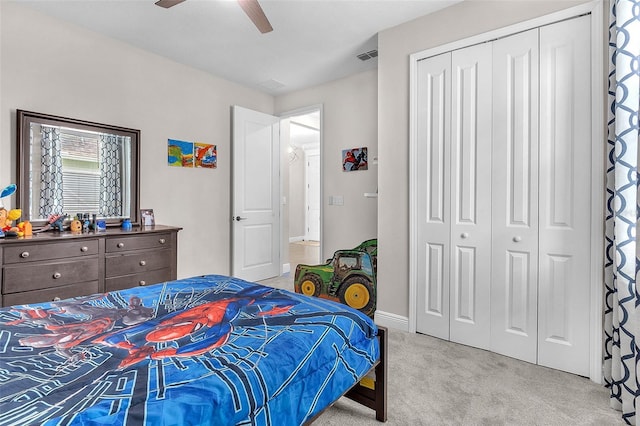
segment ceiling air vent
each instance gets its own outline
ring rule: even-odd
[[[378,52],[376,48],[375,50],[371,50],[367,52],[359,54],[357,56],[360,60],[365,61],[369,60],[370,59],[375,58],[378,56]]]
[[[263,88],[269,90],[277,90],[282,88],[285,87],[285,84],[273,79],[272,79],[265,81],[258,84]]]

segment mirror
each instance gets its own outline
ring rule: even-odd
[[[108,226],[120,225],[123,218],[129,218],[133,224],[139,224],[139,153],[140,131],[132,129],[33,112],[17,110],[18,180],[17,208],[22,209],[22,220],[29,220],[35,227],[45,225],[51,215],[65,214],[72,218],[78,214],[96,215],[98,219],[105,220]]]

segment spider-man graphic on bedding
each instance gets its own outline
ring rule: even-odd
[[[207,424],[300,424],[330,403],[368,371],[378,357],[375,327],[368,318],[344,306],[223,276],[206,276],[57,302],[0,309],[0,424]]]

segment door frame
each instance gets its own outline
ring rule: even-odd
[[[313,178],[317,178],[319,204],[318,207],[318,212],[321,207],[321,199],[319,191],[320,181],[320,156],[319,149],[315,150],[305,150],[305,156],[307,160],[307,165],[305,168],[305,183],[307,187],[305,191],[305,205],[307,209],[305,216],[305,238],[310,240],[312,239],[309,231],[311,222],[309,219],[310,216],[309,211],[310,201],[309,192],[310,182]],[[318,170],[315,176],[309,172],[310,159],[317,157],[318,165]],[[320,241],[320,216],[318,219],[318,236],[317,240]]]
[[[323,119],[324,114],[323,109],[323,104],[313,104],[308,106],[286,111],[277,115],[281,120],[288,119],[292,117],[309,114],[315,112],[319,112],[319,183],[320,200],[319,225],[319,247],[320,259],[322,259],[324,234],[323,231],[324,226],[323,219],[324,210],[323,205],[324,194],[323,173],[324,156],[323,153],[324,142]],[[284,247],[289,244],[288,227],[285,228],[282,222],[284,216],[282,211],[285,207],[289,209],[289,204],[284,205],[282,202],[280,206],[281,210],[280,214],[281,226],[281,262],[283,261],[285,253],[289,251]],[[283,274],[289,272],[291,267],[288,256],[287,263],[282,265],[281,270]],[[280,184],[281,194],[284,194],[282,174],[282,168],[285,167],[285,163],[281,162]],[[288,144],[281,144],[281,150],[286,151]]]
[[[591,188],[592,192],[591,205],[591,230],[590,311],[590,361],[589,376],[592,381],[602,384],[602,338],[603,334],[602,319],[603,314],[604,234],[605,185],[604,174],[605,147],[604,118],[605,105],[604,90],[604,79],[603,0],[597,0],[550,14],[422,51],[412,54],[409,59],[410,73],[409,181],[409,332],[415,333],[417,320],[417,278],[418,274],[417,243],[416,231],[418,218],[417,203],[417,181],[418,161],[416,157],[417,149],[417,73],[418,61],[443,53],[481,43],[586,14],[590,14],[591,26],[591,86],[592,94],[591,117]]]

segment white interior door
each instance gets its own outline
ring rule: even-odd
[[[537,358],[538,260],[538,29],[494,41],[493,94],[493,146],[492,201],[493,205],[492,226],[493,237],[492,260],[491,350],[509,356],[535,363]]]
[[[419,61],[417,69],[417,135],[417,156],[420,166],[417,170],[417,260],[417,316],[416,331],[444,339],[449,339],[449,318],[450,306],[449,289],[450,253],[450,118],[451,54],[446,53]]]
[[[585,16],[540,28],[540,199],[540,246],[538,344],[538,364],[586,376],[589,376],[589,334],[591,213],[591,104],[590,17]]]
[[[451,306],[450,319],[450,340],[486,349],[490,342],[491,278],[491,153],[492,139],[491,116],[492,94],[492,45],[488,43],[469,47],[452,52],[451,121],[451,228],[450,293]]]
[[[306,179],[307,186],[306,191],[307,208],[306,217],[306,240],[320,241],[320,168],[320,158],[319,154],[311,154],[307,156]]]
[[[280,269],[280,220],[279,213],[280,192],[279,171],[280,165],[279,118],[270,115],[235,106],[232,110],[233,119],[232,130],[233,145],[232,150],[232,221],[231,231],[232,275],[247,280],[254,281],[278,276]]]

